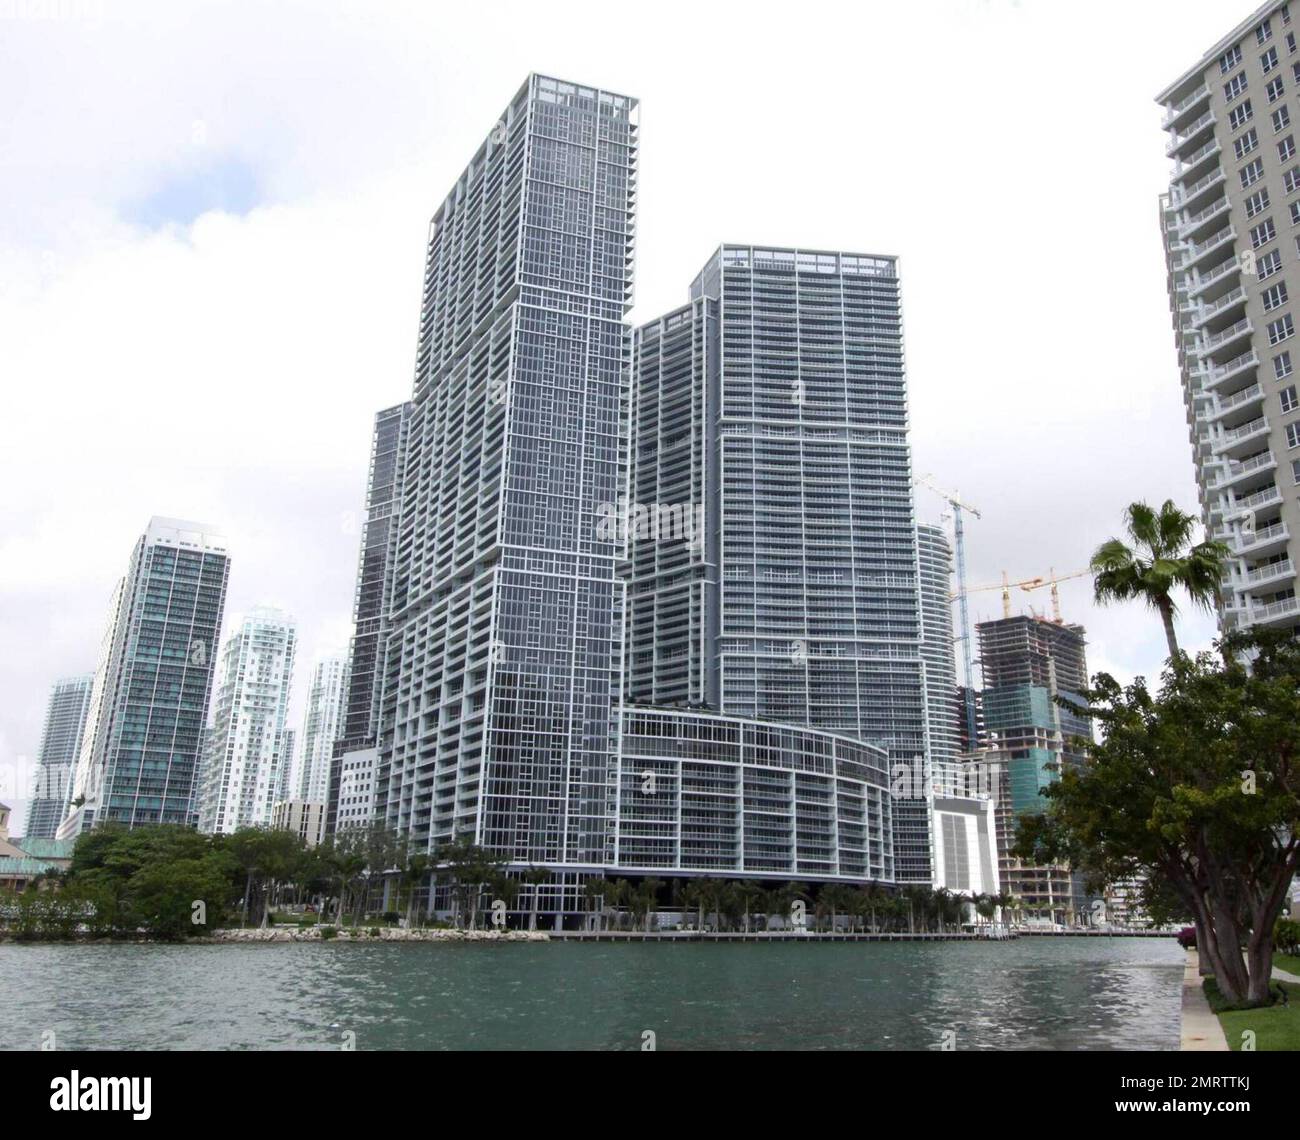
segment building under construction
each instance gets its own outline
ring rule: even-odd
[[[1090,721],[1057,703],[1056,696],[1079,700],[1088,680],[1083,627],[1024,615],[981,623],[976,627],[983,680],[984,739],[979,753],[969,757],[987,766],[998,789],[997,827],[1003,889],[1020,899],[1027,910],[1065,922],[1083,921],[1086,901],[1081,877],[1066,867],[1029,865],[1006,854],[1014,841],[1015,819],[1024,813],[1044,809],[1042,791],[1056,778],[1062,765],[1082,763],[1092,738]]]

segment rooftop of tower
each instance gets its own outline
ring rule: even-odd
[[[1259,22],[1286,5],[1287,0],[1269,0],[1222,37],[1212,46],[1205,51],[1196,64],[1184,71],[1176,80],[1160,91],[1155,98],[1156,103],[1167,103],[1186,84],[1192,79],[1200,77],[1208,64],[1216,59],[1245,33],[1252,30]]]

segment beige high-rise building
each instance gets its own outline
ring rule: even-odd
[[[1293,20],[1290,3],[1267,3],[1212,47],[1193,66],[1159,94],[1174,173],[1161,205],[1171,305],[1202,509],[1210,535],[1227,543],[1235,556],[1224,584],[1221,623],[1225,630],[1264,626],[1300,632],[1300,601],[1296,594],[1296,563],[1300,533],[1300,339],[1296,335],[1300,307],[1300,20]]]

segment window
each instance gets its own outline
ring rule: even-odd
[[[1225,102],[1231,102],[1240,96],[1247,88],[1247,80],[1244,72],[1236,75],[1224,86]]]
[[[1277,110],[1272,113],[1272,120],[1274,132],[1279,132],[1290,124],[1289,108],[1284,104]]]
[[[1278,55],[1275,47],[1270,47],[1267,51],[1260,56],[1260,60],[1262,71],[1266,74],[1273,70],[1278,64]]]
[[[1287,49],[1289,54],[1293,54],[1296,52],[1297,48],[1296,38],[1294,33],[1287,33],[1286,38]]]
[[[1252,128],[1234,141],[1234,149],[1237,160],[1242,159],[1258,146],[1258,138],[1256,129]]]
[[[1238,106],[1230,111],[1229,122],[1230,120],[1230,129],[1234,131],[1238,129],[1253,116],[1253,109],[1250,101],[1248,98]]]
[[[1272,34],[1270,20],[1266,19],[1257,27],[1256,32],[1257,43],[1262,45],[1270,39]]]
[[[1300,446],[1300,421],[1286,424],[1286,437],[1288,449],[1292,449]]]
[[[1263,175],[1263,164],[1261,159],[1257,158],[1240,170],[1241,187],[1246,188],[1258,181]]]
[[[1286,282],[1281,282],[1265,290],[1263,294],[1263,304],[1266,312],[1278,308],[1288,300]]]
[[[1297,388],[1293,385],[1282,390],[1280,397],[1281,412],[1285,414],[1293,411],[1300,406],[1300,400],[1297,396]]]
[[[1292,226],[1300,224],[1300,200],[1291,202],[1290,211]]]
[[[1261,280],[1268,278],[1280,270],[1281,266],[1281,252],[1275,249],[1257,260],[1256,271]]]
[[[1292,374],[1293,370],[1292,361],[1289,352],[1283,352],[1273,358],[1273,365],[1275,374],[1275,378],[1281,380]]]
[[[1300,485],[1300,459],[1292,460],[1292,471],[1294,480],[1297,485]]]
[[[1269,323],[1267,327],[1270,345],[1275,345],[1289,339],[1294,333],[1293,319],[1289,313],[1277,320]]]
[[[1221,70],[1221,74],[1226,74],[1240,63],[1242,58],[1242,53],[1239,45],[1235,45],[1219,58],[1219,65]]]
[[[1280,76],[1270,81],[1266,88],[1269,103],[1276,102],[1283,95],[1285,90],[1284,83]]]
[[[1269,195],[1266,188],[1249,196],[1245,201],[1245,207],[1247,218],[1253,218],[1269,206]]]
[[[1277,146],[1280,161],[1287,161],[1296,154],[1296,147],[1293,135],[1288,135],[1285,139],[1281,140]]]
[[[1295,192],[1296,188],[1300,188],[1300,165],[1287,171],[1284,177],[1284,185],[1288,194]]]
[[[1271,241],[1277,236],[1273,221],[1270,216],[1249,231],[1253,249],[1257,249]]]

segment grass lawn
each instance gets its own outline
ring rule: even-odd
[[[1273,965],[1278,968],[1295,975],[1300,976],[1300,956],[1275,953],[1273,960]]]
[[[1275,982],[1273,986],[1285,988],[1290,1004],[1254,1009],[1228,1010],[1213,978],[1206,978],[1204,984],[1205,994],[1212,1010],[1218,1015],[1230,1048],[1234,1051],[1241,1051],[1244,1032],[1248,1030],[1255,1032],[1255,1049],[1259,1051],[1300,1051],[1300,984]]]

